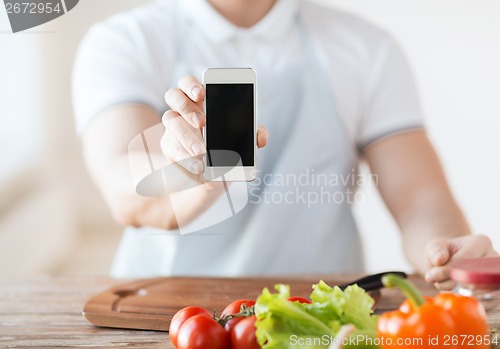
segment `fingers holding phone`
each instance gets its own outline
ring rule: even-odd
[[[178,85],[181,90],[194,101],[201,110],[203,110],[203,102],[205,95],[205,91],[203,85],[195,77],[191,76],[185,76],[179,80]]]
[[[205,124],[206,120],[203,110],[204,88],[194,77],[184,77],[179,82],[179,88],[175,88],[169,89],[165,95],[165,100],[171,109],[163,115],[162,120],[166,130],[162,140],[162,150],[165,156],[174,163],[177,163],[193,174],[198,175],[203,173],[204,167],[202,158],[206,151],[201,130]]]
[[[164,154],[170,161],[177,163],[189,172],[195,175],[203,174],[210,158],[206,155],[206,136],[210,137],[212,150],[228,150],[237,153],[240,160],[246,159],[240,165],[242,174],[226,180],[253,180],[256,166],[255,161],[255,147],[262,148],[267,144],[268,132],[264,126],[260,125],[256,128],[256,79],[255,72],[251,69],[245,68],[231,69],[208,69],[204,76],[204,82],[213,91],[208,96],[204,85],[192,76],[183,77],[178,84],[178,88],[169,89],[165,95],[166,102],[171,109],[164,114],[162,120],[166,130],[162,140],[162,150]],[[205,179],[213,179],[218,172],[225,173],[230,167],[221,164],[213,163],[211,167],[211,175],[205,172]],[[213,122],[206,128],[206,112],[207,107],[204,103],[208,103]],[[201,133],[205,126],[205,140]],[[221,87],[227,91],[221,94]]]
[[[267,144],[269,136],[269,133],[266,127],[262,125],[258,125],[257,134],[257,144],[258,148],[264,148]]]

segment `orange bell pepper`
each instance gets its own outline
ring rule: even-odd
[[[408,298],[402,305],[399,310],[388,312],[381,315],[378,324],[378,335],[382,349],[395,348],[430,348],[434,349],[447,348],[478,348],[482,349],[490,348],[490,339],[486,315],[481,303],[474,298],[448,293],[441,293],[432,298],[428,297],[424,298],[412,282],[395,275],[387,275],[382,280],[385,287],[399,287]]]

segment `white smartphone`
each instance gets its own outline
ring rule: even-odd
[[[207,153],[205,157],[205,168],[204,175],[207,180],[214,181],[253,181],[256,176],[256,153],[257,149],[256,138],[257,127],[256,112],[256,72],[250,68],[208,68],[203,75],[203,82],[206,93],[204,104],[206,119],[206,124],[203,131]]]

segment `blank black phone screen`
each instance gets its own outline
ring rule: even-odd
[[[218,83],[212,84],[206,83],[206,120],[205,133],[208,156],[208,166],[223,166],[232,167],[236,165],[235,160],[235,156],[211,156],[211,154],[217,154],[216,150],[224,150],[232,152],[218,152],[223,154],[226,153],[238,154],[243,166],[254,166],[254,153],[255,149],[254,140],[254,84],[249,83],[235,84],[231,83],[223,84]]]

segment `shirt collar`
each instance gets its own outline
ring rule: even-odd
[[[276,40],[285,37],[289,32],[290,28],[294,23],[298,10],[298,0],[277,0],[272,9],[256,24],[249,28],[240,28],[231,23],[209,4],[207,0],[179,0],[184,14],[191,24],[197,26],[201,33],[210,41],[215,44],[221,44],[234,38],[243,37],[257,37],[264,40]]]

